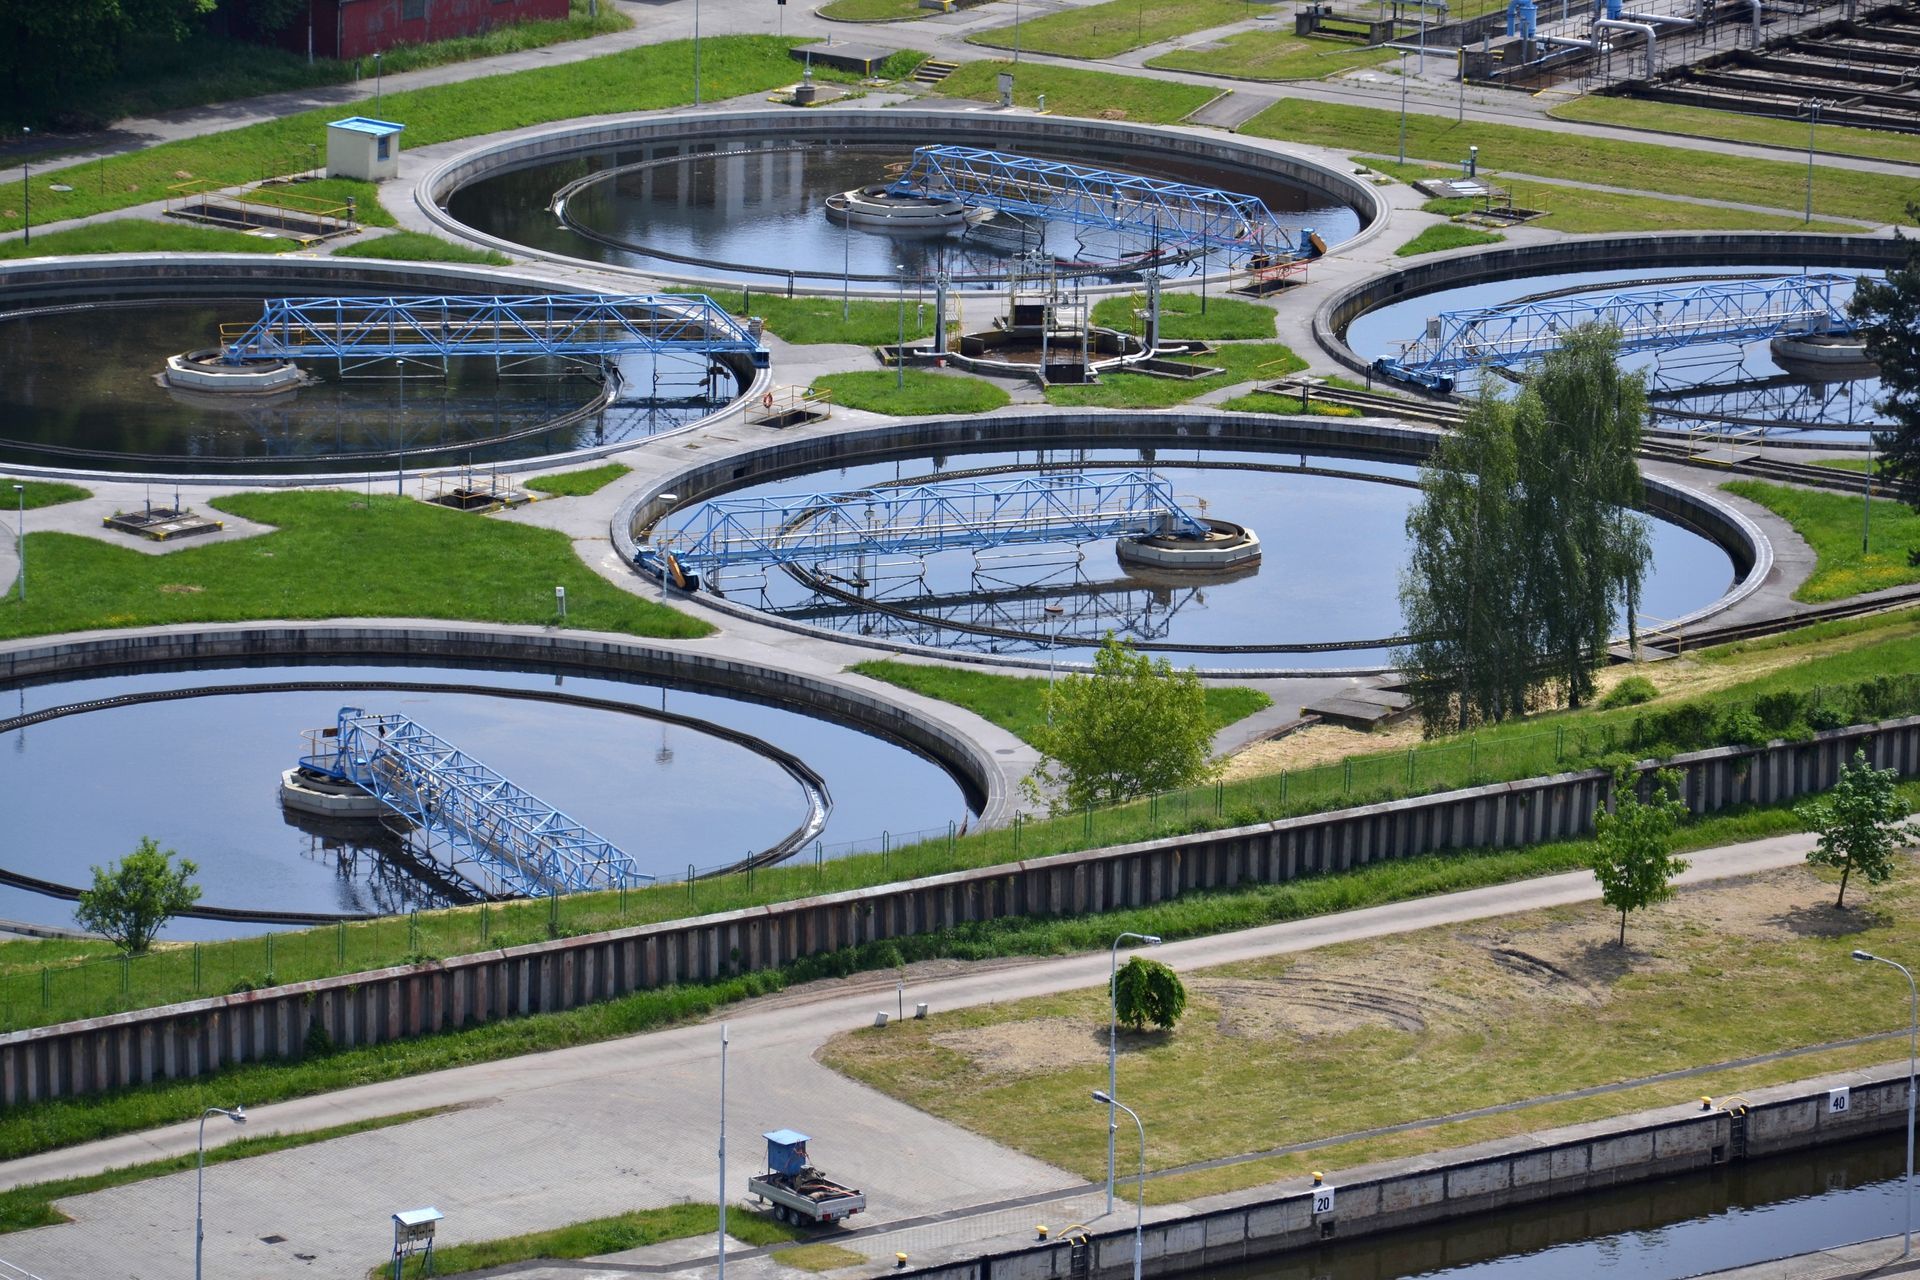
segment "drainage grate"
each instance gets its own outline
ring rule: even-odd
[[[261,1242],[269,1244],[277,1244],[286,1242],[286,1237],[277,1234],[260,1237]]]

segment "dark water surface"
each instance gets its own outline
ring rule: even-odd
[[[374,824],[332,822],[288,814],[278,800],[279,776],[305,749],[301,731],[332,724],[342,705],[405,714],[628,852],[644,870],[664,879],[731,862],[775,843],[803,823],[809,810],[803,788],[777,764],[743,746],[689,728],[607,711],[475,694],[366,689],[264,692],[144,704],[83,713],[0,735],[0,794],[7,800],[3,860],[8,869],[64,884],[86,884],[89,866],[119,857],[147,835],[198,863],[207,906],[351,912],[402,910],[441,902],[445,896],[387,864],[398,843]],[[908,750],[837,724],[754,703],[654,685],[565,676],[432,667],[302,666],[174,672],[34,686],[6,696],[5,714],[129,692],[238,683],[368,679],[547,690],[664,709],[755,735],[801,757],[825,777],[834,804],[824,838],[828,845],[961,820],[969,812],[959,785],[938,766]],[[0,885],[0,918],[69,924],[71,904]],[[183,921],[171,936],[208,937],[260,931],[252,927]]]

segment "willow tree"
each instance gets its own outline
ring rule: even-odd
[[[1490,391],[1491,375],[1457,431],[1442,439],[1422,473],[1422,498],[1406,519],[1411,551],[1401,582],[1402,613],[1412,641],[1395,655],[1429,735],[1505,719],[1555,699],[1578,705],[1592,697],[1595,670],[1624,611],[1631,625],[1650,553],[1645,519],[1634,512],[1641,488],[1634,456],[1647,406],[1644,379],[1618,369],[1618,331],[1588,325],[1567,334],[1561,347],[1528,374],[1511,402]]]

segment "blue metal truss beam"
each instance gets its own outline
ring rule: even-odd
[[[1566,332],[1586,323],[1608,324],[1619,330],[1622,352],[1670,349],[1695,344],[1741,342],[1787,334],[1844,333],[1854,330],[1845,305],[1853,280],[1841,275],[1799,275],[1708,284],[1685,289],[1665,289],[1547,299],[1521,304],[1447,312],[1428,322],[1428,333],[1407,345],[1399,357],[1378,359],[1375,368],[1389,376],[1420,385],[1451,390],[1452,374],[1468,367],[1513,365],[1538,358],[1558,348]]]
[[[1283,255],[1295,252],[1294,236],[1256,196],[964,146],[917,147],[909,168],[888,187],[895,194],[959,198],[968,205],[1151,236],[1162,242]]]
[[[1137,472],[1026,476],[1011,480],[959,480],[823,494],[722,499],[701,505],[686,525],[660,530],[640,554],[641,565],[656,570],[669,552],[687,569],[707,574],[731,564],[813,562],[882,554],[922,554],[953,548],[983,549],[1018,543],[1085,541],[1170,528],[1196,536],[1205,535],[1208,526],[1180,507],[1166,479]]]
[[[533,896],[619,887],[651,881],[654,877],[635,869],[628,854],[402,715],[379,715],[346,706],[337,713],[337,755],[304,757],[302,763],[358,784],[403,818],[446,838],[457,852],[453,869],[489,894]]]
[[[224,362],[314,358],[353,360],[385,357],[518,356],[603,357],[627,352],[749,355],[757,368],[768,365],[768,351],[746,326],[704,295],[530,295],[522,296],[344,297],[268,299],[261,317],[222,349]]]

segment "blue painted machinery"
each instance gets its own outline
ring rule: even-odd
[[[473,356],[601,358],[626,353],[717,355],[735,353],[749,357],[757,369],[768,366],[768,350],[748,327],[704,295],[533,295],[525,296],[339,297],[268,299],[259,319],[246,326],[222,326],[222,360],[227,363],[323,358],[345,362],[385,358]]]
[[[1083,166],[963,146],[928,146],[915,149],[910,166],[888,186],[891,194],[937,198],[956,197],[968,205],[1151,237],[1155,242],[1244,251],[1273,258],[1314,256],[1323,250],[1311,229],[1295,232],[1282,225],[1259,197]]]
[[[301,766],[362,787],[393,812],[448,842],[452,850],[452,869],[491,896],[535,896],[613,888],[649,882],[655,878],[636,869],[626,853],[404,716],[376,714],[345,706],[339,710],[331,751],[301,757]]]
[[[730,565],[815,562],[885,554],[923,554],[954,548],[984,549],[1018,543],[1081,542],[1116,536],[1171,532],[1204,538],[1209,526],[1180,507],[1166,479],[1138,472],[1052,474],[1003,480],[959,480],[823,494],[722,499],[702,504],[686,526],[659,530],[636,557],[641,569],[671,578],[710,573]]]
[[[1442,393],[1452,391],[1458,370],[1485,366],[1509,366],[1536,359],[1558,348],[1565,333],[1588,322],[1610,325],[1619,330],[1621,352],[1663,350],[1698,344],[1737,343],[1778,336],[1853,332],[1854,326],[1845,309],[1854,283],[1851,277],[1821,274],[1717,282],[1688,288],[1551,298],[1448,312],[1429,320],[1426,335],[1406,345],[1399,358],[1383,357],[1374,362],[1376,373]]]

